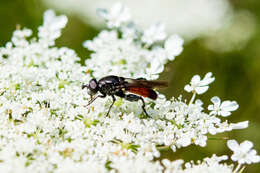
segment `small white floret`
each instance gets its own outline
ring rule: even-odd
[[[213,105],[209,105],[208,108],[209,111],[210,109],[210,115],[220,115],[224,117],[226,117],[230,115],[231,115],[231,111],[235,111],[239,106],[236,101],[223,101],[221,104],[221,101],[219,97],[215,96],[212,98],[211,99],[211,103],[212,101]]]
[[[208,72],[202,80],[201,79],[199,75],[197,75],[193,76],[191,80],[190,84],[186,85],[184,89],[185,90],[188,92],[192,92],[194,93],[201,94],[205,93],[208,90],[209,86],[207,86],[215,80],[215,79],[216,78],[212,77],[212,73],[210,71],[209,74]]]
[[[240,144],[238,144],[236,140],[228,140],[227,145],[233,152],[233,156],[232,154],[231,158],[233,161],[237,161],[240,164],[249,164],[256,163],[260,162],[260,156],[258,155],[257,154],[256,150],[252,149],[253,145],[254,144],[250,141],[245,141]]]
[[[98,11],[97,11],[99,15],[107,20],[107,25],[109,28],[118,27],[123,23],[125,23],[130,20],[131,16],[128,8],[124,6],[120,3],[116,3],[109,11],[105,9],[98,9]]]

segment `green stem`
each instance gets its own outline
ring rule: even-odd
[[[235,173],[237,173],[241,166],[240,162],[235,169],[234,172]]]
[[[238,173],[242,173],[244,171],[245,167],[244,165],[239,171]]]
[[[169,146],[157,146],[156,148],[161,151],[164,151],[169,149],[171,147]]]
[[[189,103],[189,105],[191,105],[195,99],[196,93],[197,92],[193,91],[193,94],[191,99]]]
[[[228,140],[230,138],[226,137],[208,137],[208,140]]]

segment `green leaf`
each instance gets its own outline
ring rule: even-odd
[[[87,128],[90,128],[92,125],[95,126],[99,123],[99,120],[92,120],[89,118],[84,118],[84,121],[83,122]]]
[[[16,119],[14,121],[14,125],[18,125],[24,123],[22,120]]]
[[[20,90],[21,89],[21,85],[17,83],[17,84],[14,85],[15,90]]]
[[[112,161],[108,160],[107,162],[106,160],[105,167],[108,171],[109,169],[109,171],[113,169],[111,166]]]

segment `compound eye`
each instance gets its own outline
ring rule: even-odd
[[[96,81],[92,80],[91,80],[89,84],[89,87],[92,89],[96,89],[97,88],[97,84]]]

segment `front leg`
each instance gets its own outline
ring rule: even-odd
[[[91,98],[91,99],[87,105],[85,106],[88,106],[93,103],[96,99],[100,97],[101,98],[105,98],[107,96],[105,95],[99,95],[94,98]]]
[[[129,95],[124,95],[124,98],[127,100],[132,102],[135,101],[141,100],[143,104],[142,106],[143,112],[147,115],[145,116],[150,117],[146,111],[145,107],[145,103],[143,98],[137,95],[131,94],[127,94]]]

